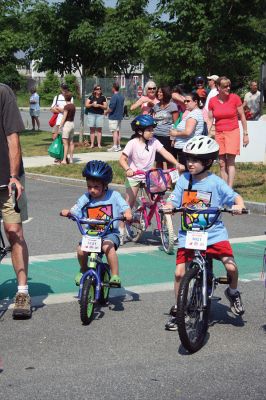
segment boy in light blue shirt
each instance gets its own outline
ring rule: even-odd
[[[241,196],[235,192],[220,178],[214,174],[208,171],[219,154],[219,146],[215,140],[205,136],[196,136],[187,142],[183,150],[186,157],[186,162],[188,171],[181,176],[177,182],[173,192],[170,196],[165,207],[186,207],[198,209],[202,209],[210,207],[221,207],[225,205],[234,209],[236,214],[241,214],[244,207],[244,202]],[[223,262],[230,279],[229,287],[225,290],[225,294],[230,303],[231,311],[236,315],[242,315],[244,312],[244,307],[242,303],[240,294],[237,289],[238,277],[238,271],[231,246],[228,240],[228,233],[221,219],[218,219],[208,231],[208,237],[206,254]],[[184,221],[181,221],[181,228],[179,232],[179,247],[177,253],[176,261],[175,282],[174,287],[176,300],[178,295],[179,285],[185,273],[186,265],[193,259],[194,251],[185,248],[186,232]],[[209,224],[214,216],[210,214],[198,214],[186,214],[186,224],[190,227],[205,226]],[[165,326],[167,330],[177,330],[176,317],[176,305],[171,308],[171,317]]]

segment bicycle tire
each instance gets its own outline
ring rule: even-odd
[[[181,343],[188,352],[193,353],[199,350],[203,345],[207,333],[210,308],[210,300],[208,298],[207,307],[203,309],[202,306],[202,274],[197,264],[192,264],[187,271],[181,281],[177,301],[177,321],[178,331]]]
[[[95,282],[93,278],[89,277],[84,283],[82,290],[80,302],[80,318],[84,325],[88,325],[93,319],[94,315],[95,297],[96,291],[96,287]]]
[[[132,241],[135,242],[139,242],[142,236],[144,231],[145,223],[143,215],[143,211],[141,211],[135,210],[133,213],[133,221],[134,219],[134,214],[138,213],[138,219],[131,224],[127,223],[125,224],[128,238]]]
[[[172,218],[170,214],[162,214],[161,217],[161,228],[162,226],[160,233],[162,243],[164,251],[168,254],[173,254],[174,246],[174,230],[172,220]]]
[[[100,278],[103,285],[102,284],[100,291],[99,304],[104,305],[108,302],[109,296],[110,287],[108,286],[104,286],[104,285],[108,285],[110,280],[110,275],[108,271],[109,267],[108,263],[103,265],[105,266],[101,267]]]

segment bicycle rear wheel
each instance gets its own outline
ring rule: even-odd
[[[143,211],[136,210],[134,211],[133,212],[133,221],[131,224],[127,223],[125,224],[128,238],[132,241],[136,242],[140,241],[142,235],[145,230],[145,223],[143,215]]]
[[[177,301],[177,321],[179,337],[183,346],[191,353],[198,351],[203,345],[208,328],[208,322],[210,307],[210,301],[208,298],[207,307],[203,308],[203,303],[202,282],[203,278],[202,273],[196,263],[194,266],[190,266],[181,281]]]
[[[172,218],[170,214],[162,214],[161,217],[161,229],[160,234],[162,243],[164,250],[167,254],[173,254],[174,246],[174,230],[172,220]]]
[[[95,299],[96,289],[95,281],[93,278],[89,277],[84,283],[82,290],[80,302],[80,314],[81,320],[85,326],[86,325],[87,325],[92,321],[94,314]]]

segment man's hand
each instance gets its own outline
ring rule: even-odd
[[[10,181],[8,187],[9,192],[9,196],[11,196],[12,189],[11,188],[12,184],[14,184],[16,185],[17,193],[17,198],[16,198],[17,200],[21,197],[22,193],[24,190],[24,188],[20,181],[16,178],[10,178]]]

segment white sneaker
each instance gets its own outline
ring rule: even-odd
[[[112,147],[106,150],[109,152],[117,151],[116,148],[116,146],[112,146]]]
[[[123,150],[122,149],[120,145],[119,146],[115,146],[117,147],[113,150],[116,152]]]

